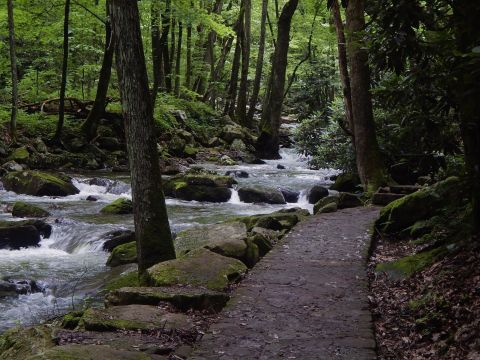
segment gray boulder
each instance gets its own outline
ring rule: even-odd
[[[286,201],[282,192],[276,189],[269,188],[261,186],[250,186],[246,187],[243,187],[238,190],[239,196],[241,201],[247,203],[257,203],[280,204],[286,204]]]

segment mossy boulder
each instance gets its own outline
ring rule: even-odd
[[[317,213],[319,214],[332,213],[337,211],[338,210],[338,206],[337,203],[333,202],[332,202],[320,208]]]
[[[111,291],[126,287],[138,287],[139,285],[139,276],[137,271],[130,271],[132,272],[125,273],[109,281],[106,285],[106,290]]]
[[[156,306],[135,304],[131,305],[116,306],[103,309],[91,308],[85,311],[80,322],[79,327],[89,331],[105,331],[128,330],[151,330],[155,329],[178,330],[192,330],[193,324],[186,315],[177,313],[170,313]]]
[[[334,183],[330,187],[331,190],[335,190],[341,192],[352,192],[356,191],[358,187],[361,183],[359,176],[357,174],[349,173],[345,173],[338,175]]]
[[[447,250],[443,248],[438,248],[428,251],[420,252],[411,256],[407,256],[391,262],[379,263],[376,267],[376,272],[385,272],[391,278],[396,280],[397,279],[407,278],[419,271],[433,264],[445,254]]]
[[[285,198],[280,190],[273,188],[269,188],[262,186],[246,186],[248,187],[243,187],[238,190],[239,197],[242,202],[249,203],[256,203],[279,204],[286,204]]]
[[[234,179],[229,176],[221,176],[213,174],[190,174],[175,176],[164,183],[164,192],[166,196],[177,198],[183,200],[192,201],[215,202],[227,202],[230,198],[232,193],[231,188],[236,182]]]
[[[324,207],[333,203],[336,205],[338,205],[339,197],[337,196],[332,195],[323,198],[317,202],[314,206],[314,214],[315,214],[319,213],[320,209],[321,209]]]
[[[48,350],[43,353],[27,359],[28,360],[89,360],[93,359],[112,360],[159,360],[166,359],[165,357],[158,355],[154,355],[143,352],[135,351],[128,351],[115,349],[107,345],[87,345],[72,344],[68,345],[58,346]]]
[[[376,228],[385,233],[396,233],[413,225],[420,220],[425,220],[441,212],[443,207],[450,205],[457,204],[463,200],[461,183],[458,177],[451,177],[434,185],[408,195],[389,204],[381,210],[380,216],[376,223]]]
[[[230,297],[225,293],[198,287],[172,286],[170,287],[126,287],[111,292],[107,294],[105,299],[107,306],[113,306],[137,304],[150,305],[157,305],[161,302],[167,302],[171,304],[176,308],[182,311],[187,311],[191,309],[198,310],[210,310],[219,311],[225,306]]]
[[[15,149],[10,155],[7,160],[11,160],[19,162],[23,162],[27,160],[30,156],[30,154],[26,147],[22,147]]]
[[[78,194],[79,190],[73,185],[69,177],[62,175],[54,175],[43,172],[35,171],[20,171],[9,173],[3,177],[2,181],[6,190],[22,194],[37,196],[65,196]]]
[[[84,311],[73,311],[63,316],[61,324],[62,328],[67,329],[73,330],[74,329],[78,326],[82,317],[84,313]]]
[[[244,217],[240,217],[230,220],[233,221],[240,221],[244,223],[247,227],[247,231],[251,231],[256,227],[258,227],[277,231],[286,230],[288,231],[300,221],[311,214],[307,210],[298,208],[292,208],[290,209],[284,209],[270,214],[260,215],[256,215]]]
[[[55,345],[51,327],[47,326],[34,326],[36,327],[22,328],[15,328],[7,331],[2,335],[0,337],[0,360],[22,360],[27,359],[34,355],[42,353]]]
[[[38,206],[19,201],[14,204],[12,211],[12,216],[17,217],[25,218],[27,217],[42,218],[50,216],[51,214],[47,211],[43,209]]]
[[[148,275],[153,286],[162,286],[183,285],[202,286],[212,290],[221,291],[225,289],[231,284],[239,280],[248,268],[239,260],[223,256],[206,249],[202,248],[190,252],[186,255],[180,258],[160,263],[148,269]]]
[[[315,204],[322,199],[328,196],[330,194],[329,193],[328,189],[320,185],[315,185],[308,191],[307,195],[307,199],[310,204]]]
[[[338,209],[342,209],[360,207],[365,205],[357,194],[343,192],[339,194],[338,202],[337,205],[338,205]]]
[[[133,204],[131,200],[124,198],[119,198],[108,205],[102,208],[100,212],[103,214],[121,215],[124,214],[132,214],[133,212]]]
[[[137,255],[136,242],[134,241],[128,243],[117,246],[114,248],[107,261],[107,265],[113,267],[137,262]]]

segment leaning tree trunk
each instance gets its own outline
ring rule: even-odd
[[[352,138],[353,145],[355,146],[354,133],[354,125],[352,113],[351,90],[348,68],[345,33],[338,0],[333,0],[331,9],[336,31],[338,47],[338,54],[339,72],[343,91],[346,122],[348,128],[345,129]]]
[[[283,105],[285,81],[290,37],[291,22],[299,1],[297,0],[289,0],[284,6],[278,20],[278,29],[276,47],[270,77],[268,95],[266,99],[262,114],[260,126],[260,135],[256,143],[257,157],[268,159],[279,159],[279,134],[281,113]]]
[[[468,178],[470,184],[473,213],[474,232],[480,234],[480,100],[480,90],[478,85],[480,81],[480,57],[473,55],[473,49],[480,44],[480,29],[478,25],[478,20],[480,16],[480,5],[479,1],[463,0],[457,0],[453,2],[455,31],[457,50],[460,55],[456,60],[455,73],[457,80],[454,91],[459,108],[459,112]]]
[[[370,71],[368,63],[368,57],[362,36],[365,27],[364,4],[364,0],[354,0],[348,2],[346,14],[347,22],[347,30],[350,36],[347,44],[351,69],[350,74],[352,106],[352,111],[354,123],[356,159],[358,172],[363,185],[366,192],[371,193],[375,191],[385,183],[385,173],[376,135],[375,125],[373,115],[372,102],[370,90]]]
[[[158,262],[175,258],[175,252],[172,239],[163,192],[155,132],[151,99],[149,95],[149,86],[141,35],[139,13],[136,1],[124,0],[112,0],[112,24],[113,32],[116,43],[116,62],[125,126],[128,153],[131,171],[132,195],[134,210],[135,231],[140,281],[145,284],[147,269]]]
[[[262,6],[261,23],[258,56],[257,55],[256,71],[253,86],[252,93],[249,104],[249,107],[246,120],[246,123],[253,124],[253,120],[260,91],[261,80],[262,76],[263,69],[265,48],[266,32],[266,25],[268,9],[268,0],[262,0]]]
[[[110,15],[109,10],[111,0],[107,0],[106,3],[107,8],[106,11],[106,21],[105,25],[106,35],[106,40],[104,53],[96,95],[96,97],[92,109],[84,123],[82,125],[82,130],[84,131],[87,141],[90,141],[95,138],[99,122],[105,111],[107,95],[111,76],[111,70],[113,61],[114,49],[114,43],[111,31]]]
[[[245,127],[251,127],[251,123],[247,123],[247,99],[248,77],[250,60],[251,26],[251,0],[243,0],[244,12],[241,41],[241,59],[242,61],[240,83],[238,93],[238,99],[236,111],[237,121]]]
[[[70,0],[65,0],[64,16],[63,39],[63,54],[62,73],[60,93],[59,110],[59,116],[55,135],[54,135],[53,143],[61,144],[61,137],[63,129],[65,113],[65,99],[67,80],[68,63],[69,47],[69,27],[70,5]]]
[[[13,0],[7,0],[8,21],[9,35],[10,60],[11,64],[12,91],[11,119],[10,120],[10,135],[13,141],[17,140],[16,139],[16,125],[17,121],[18,99],[18,77],[17,60],[15,42],[14,12],[13,9]]]

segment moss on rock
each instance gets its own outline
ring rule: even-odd
[[[30,217],[41,218],[50,216],[51,214],[47,211],[35,205],[26,203],[21,201],[17,201],[14,205],[12,211],[12,216],[17,217],[23,217],[21,218]]]
[[[7,331],[2,335],[0,337],[0,360],[23,360],[31,357],[30,356],[42,353],[55,345],[51,327],[42,325],[28,328],[15,328]]]
[[[107,261],[107,265],[113,267],[137,262],[137,256],[136,241],[131,242],[117,246],[114,248]]]
[[[59,176],[37,171],[20,171],[9,173],[3,177],[2,181],[6,190],[18,193],[36,196],[65,196],[77,194],[79,191],[72,183],[69,177],[60,175]]]
[[[15,149],[10,155],[7,160],[11,160],[19,162],[23,162],[27,160],[30,156],[30,154],[27,149],[26,147],[22,147]]]
[[[118,215],[125,214],[132,214],[133,212],[133,204],[131,200],[124,198],[119,198],[108,205],[101,209],[101,213],[106,214]]]
[[[314,214],[317,214],[321,208],[333,203],[338,204],[339,198],[338,196],[331,195],[319,200],[314,206]]]
[[[135,287],[139,286],[138,272],[137,271],[134,271],[127,273],[120,276],[110,281],[106,284],[106,290],[111,291],[126,287]]]

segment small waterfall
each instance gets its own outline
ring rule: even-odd
[[[232,189],[232,194],[230,200],[229,199],[228,203],[236,205],[243,204],[240,199],[239,196],[239,194],[237,189]]]

